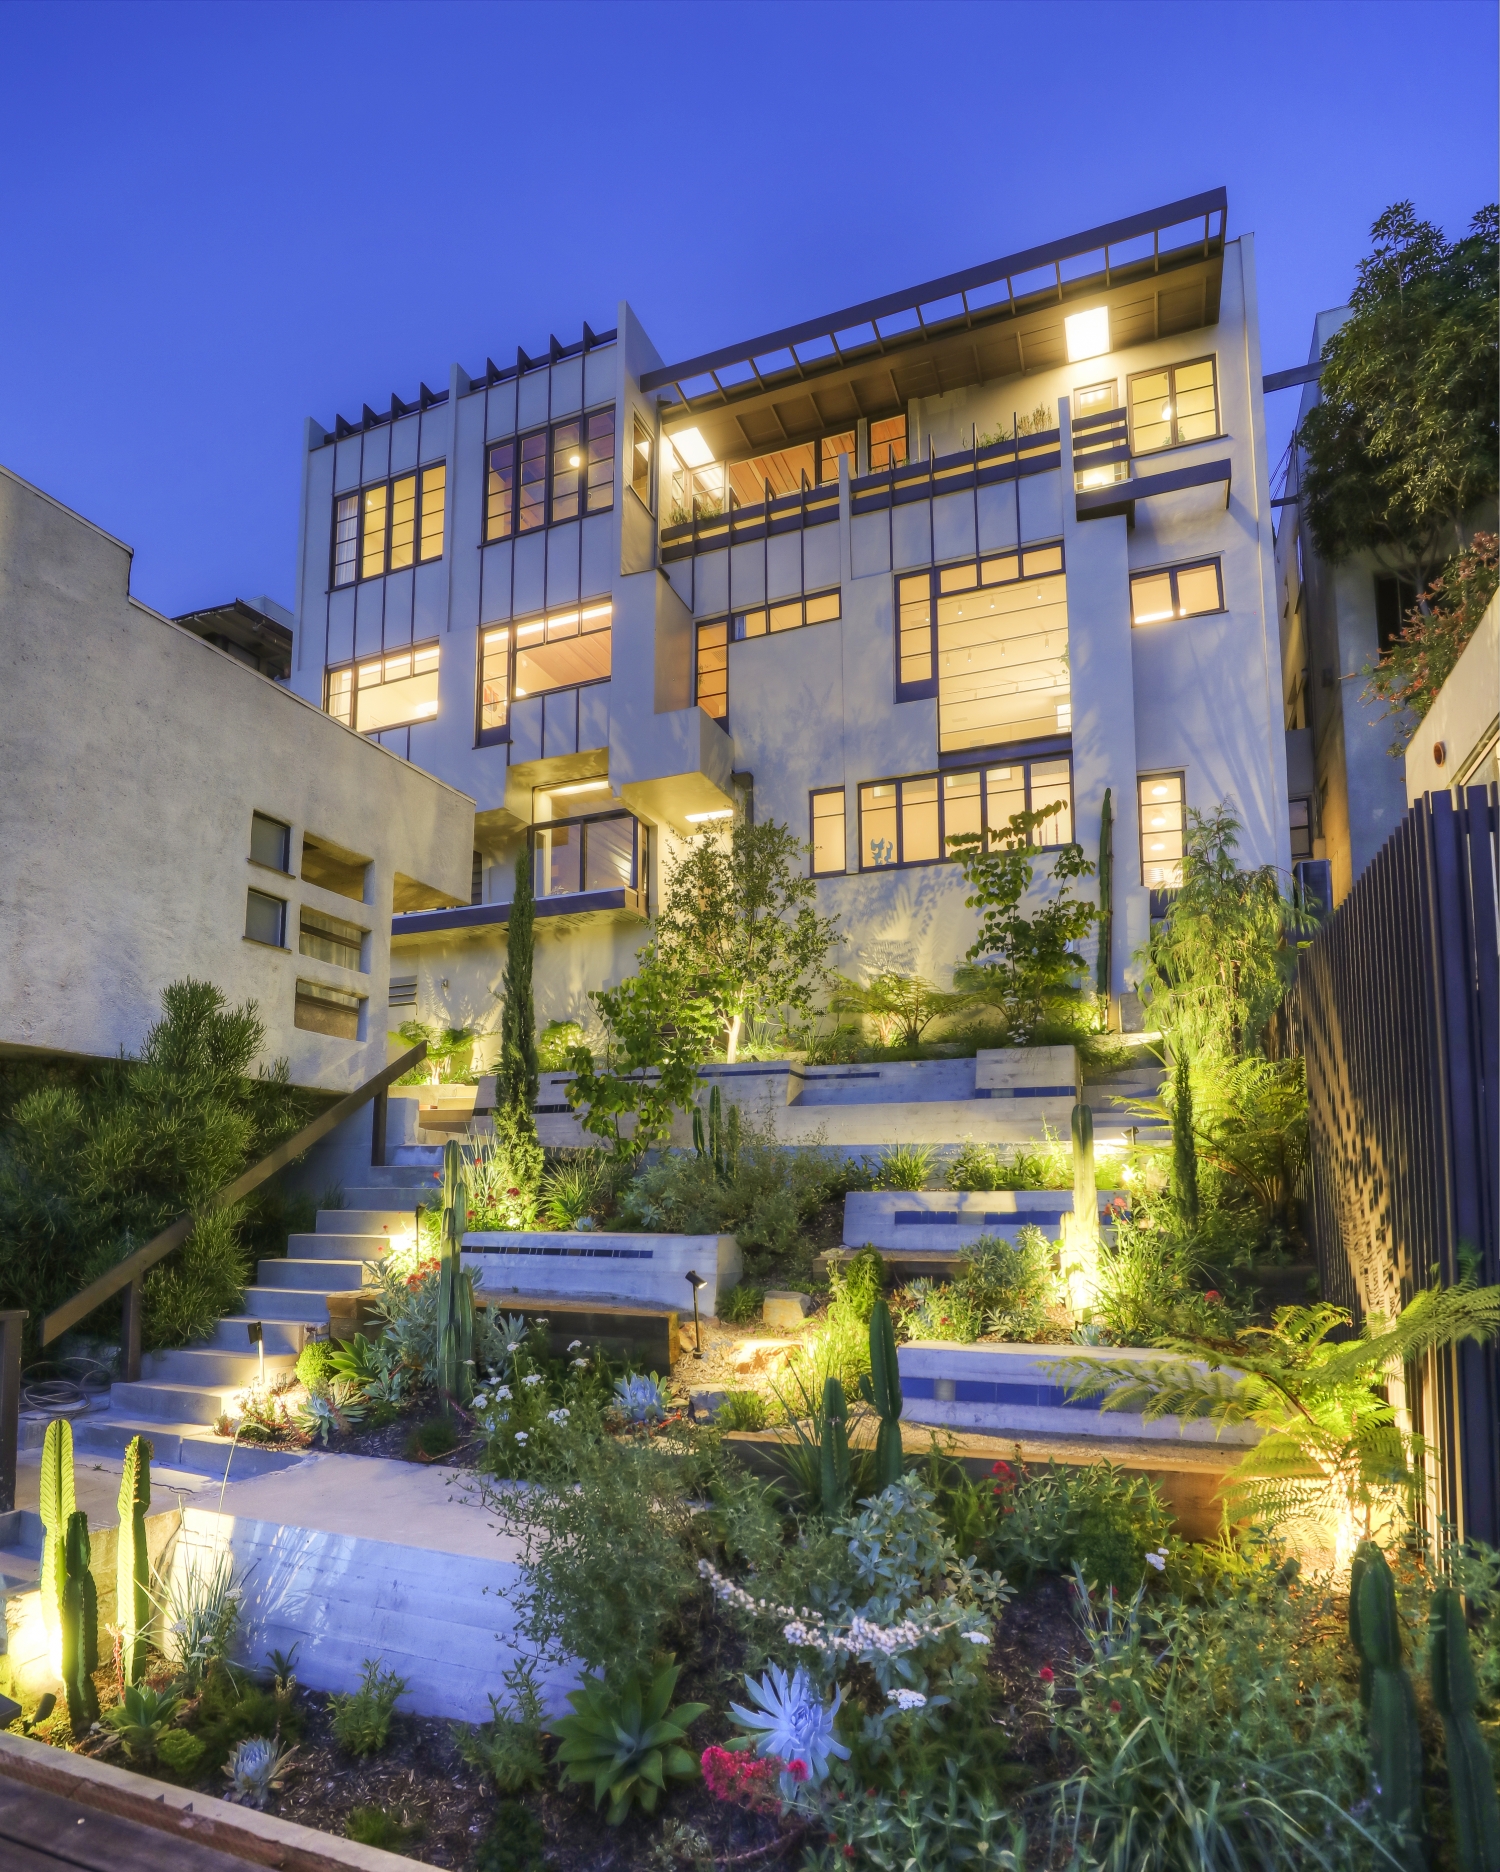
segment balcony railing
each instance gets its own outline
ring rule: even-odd
[[[1057,469],[1061,461],[1059,430],[1053,429],[980,444],[976,438],[970,449],[939,457],[929,453],[928,460],[896,466],[851,481],[851,502],[854,515],[957,492]]]
[[[765,501],[752,506],[731,506],[726,513],[718,497],[695,499],[693,518],[663,527],[661,534],[661,556],[664,563],[733,545],[749,544],[779,534],[837,521],[839,494],[837,483],[820,483],[783,496],[773,498],[767,485]]]
[[[1083,491],[1111,486],[1129,479],[1131,455],[1126,410],[1120,408],[1077,417],[1072,422],[1073,454],[1076,491]]]

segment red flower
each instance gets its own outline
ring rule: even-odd
[[[1222,1294],[1217,1290],[1206,1290],[1204,1297],[1209,1304],[1216,1305],[1222,1303]]]
[[[1010,1466],[1002,1460],[993,1464],[991,1474],[1000,1475],[1013,1479],[1014,1473]]]
[[[854,1845],[846,1844],[843,1849],[843,1856],[848,1859],[853,1859],[856,1855]]]
[[[801,1758],[795,1758],[787,1762],[786,1769],[793,1779],[799,1783],[804,1782],[808,1779],[809,1773],[808,1765]]]
[[[1109,1709],[1111,1713],[1119,1713],[1121,1709],[1120,1701],[1112,1699],[1109,1704]]]
[[[510,1198],[515,1198],[519,1197],[521,1193],[518,1188],[511,1188],[506,1192]]]
[[[1039,1672],[1040,1681],[1046,1684],[1051,1684],[1054,1680],[1054,1672],[1050,1666],[1044,1665]]]

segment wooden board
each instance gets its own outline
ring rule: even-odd
[[[16,1781],[0,1773],[0,1864],[9,1872],[133,1872],[244,1872],[246,1861],[195,1841],[171,1836],[161,1830]]]

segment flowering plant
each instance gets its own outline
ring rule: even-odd
[[[789,1766],[773,1755],[751,1756],[711,1745],[702,1753],[701,1766],[705,1785],[716,1800],[752,1811],[766,1811],[779,1806],[776,1790],[780,1774]],[[799,1761],[796,1765],[806,1773],[806,1765]]]

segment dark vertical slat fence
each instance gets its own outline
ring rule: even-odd
[[[1459,1276],[1462,1252],[1478,1255],[1482,1282],[1500,1283],[1500,963],[1497,946],[1497,789],[1475,787],[1456,806],[1448,793],[1425,796],[1410,811],[1303,956],[1272,1042],[1305,1055],[1308,1083],[1313,1231],[1324,1295],[1355,1314],[1396,1311],[1437,1271],[1448,1281]],[[1407,1399],[1414,1423],[1438,1458],[1429,1481],[1428,1502],[1466,1534],[1500,1545],[1500,1363],[1495,1348],[1467,1345],[1433,1356],[1408,1372]]]

